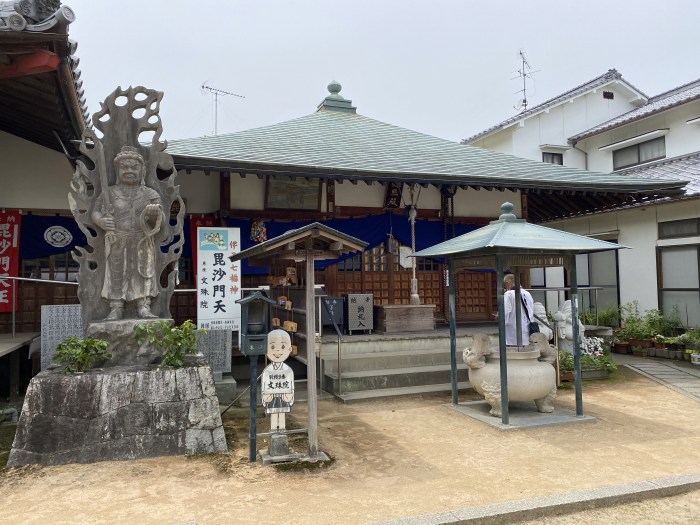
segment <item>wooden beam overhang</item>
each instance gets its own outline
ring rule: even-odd
[[[348,181],[353,185],[361,181],[370,184],[376,182],[381,184],[394,183],[419,184],[423,187],[434,186],[440,189],[444,187],[457,187],[464,190],[471,188],[475,190],[524,192],[529,196],[528,219],[536,223],[559,218],[572,217],[633,203],[643,202],[679,193],[675,183],[662,184],[651,191],[645,191],[631,186],[609,185],[605,188],[593,187],[593,183],[571,187],[560,181],[551,181],[545,185],[541,180],[525,180],[517,179],[501,180],[488,178],[488,173],[478,179],[454,176],[407,173],[392,173],[360,172],[352,170],[328,169],[303,166],[285,166],[246,162],[235,162],[187,157],[172,155],[178,170],[218,171],[226,174],[238,173],[243,177],[253,174],[259,178],[267,177],[293,179],[302,178],[307,180]],[[254,212],[252,216],[264,215],[273,219],[281,218],[323,220],[331,216],[339,217],[376,214],[378,210],[368,209],[359,209],[337,206],[334,214],[318,211],[285,211],[282,216],[271,211],[261,210]],[[238,210],[221,210],[224,216],[241,216],[242,212]],[[435,218],[440,218],[439,211],[435,210]]]
[[[61,60],[59,56],[47,50],[41,49],[29,54],[16,57],[11,64],[5,65],[0,64],[0,79],[30,76],[38,74],[56,71]]]

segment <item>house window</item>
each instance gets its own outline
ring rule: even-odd
[[[617,250],[608,251],[577,255],[577,274],[578,286],[584,286],[596,289],[581,290],[581,307],[588,310],[616,308],[619,304],[617,268],[618,270]]]
[[[666,239],[700,235],[700,219],[696,218],[692,218],[690,219],[660,222],[658,225],[658,235],[659,239]]]
[[[700,327],[700,245],[687,245],[659,249],[659,263],[660,267],[659,284],[659,294],[661,302],[661,310],[665,313],[669,313],[677,306],[683,324],[688,327]]]
[[[563,153],[558,153],[542,152],[542,162],[549,163],[559,165],[563,165]]]
[[[665,147],[665,137],[658,137],[658,138],[613,151],[613,167],[615,170],[663,158],[666,156]]]

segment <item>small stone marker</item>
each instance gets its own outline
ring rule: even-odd
[[[215,379],[223,373],[231,373],[232,330],[208,330],[204,333],[197,334],[197,350],[203,354],[206,361],[212,369]]]
[[[70,336],[83,337],[83,329],[81,305],[41,305],[41,369],[44,370],[52,363],[54,353],[59,343]]]

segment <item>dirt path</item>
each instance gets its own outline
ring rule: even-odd
[[[127,523],[169,524],[193,520],[199,525],[226,523],[246,524],[365,523],[631,482],[700,471],[700,404],[624,369],[611,381],[584,384],[584,412],[597,418],[595,423],[501,432],[450,409],[448,396],[428,396],[345,405],[332,401],[318,402],[320,448],[334,458],[332,464],[321,469],[284,471],[247,462],[247,409],[240,409],[225,417],[231,452],[227,455],[188,458],[172,457],[138,461],[6,470],[0,476],[1,524]],[[681,496],[662,500],[700,517],[700,497]],[[574,407],[573,392],[565,389],[557,397],[557,406]],[[295,406],[294,425],[304,426],[305,404]],[[625,520],[615,522],[641,525],[660,521]],[[666,521],[668,509],[662,506],[665,523],[690,523],[694,521]],[[304,450],[303,437],[292,445]],[[553,521],[537,523],[566,524],[575,521]],[[633,508],[633,517],[647,512]]]

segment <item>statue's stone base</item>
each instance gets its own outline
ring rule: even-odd
[[[135,340],[134,327],[138,324],[160,323],[163,319],[123,319],[125,320],[93,322],[88,324],[85,333],[85,338],[97,338],[109,341],[109,350],[112,354],[112,358],[104,366],[134,365],[146,365],[159,363],[162,359],[162,352],[155,349],[146,341],[139,345]],[[174,320],[167,320],[172,324]]]
[[[12,467],[28,464],[55,465],[71,463],[88,463],[110,460],[126,460],[160,456],[226,452],[227,447],[210,368],[206,366],[187,366],[179,369],[156,369],[152,367],[117,367],[102,371],[91,371],[85,374],[65,375],[59,371],[44,371],[33,378],[28,388],[8,464]]]

